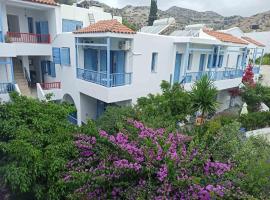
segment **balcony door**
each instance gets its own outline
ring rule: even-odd
[[[15,15],[7,15],[8,28],[8,32],[19,33],[20,31],[19,21],[19,17]]]
[[[97,71],[98,69],[98,50],[94,49],[85,49],[84,52],[84,63],[85,69],[91,70],[93,71]]]
[[[36,22],[36,34],[38,34],[37,38],[38,40],[38,42],[43,42],[41,43],[46,42],[44,43],[48,42],[48,38],[49,32],[48,22],[46,21],[38,21],[40,22]]]
[[[176,56],[175,64],[174,75],[174,83],[179,83],[180,77],[181,62],[182,58],[182,54],[177,53]]]

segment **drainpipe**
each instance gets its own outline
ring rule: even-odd
[[[111,78],[110,75],[110,51],[111,39],[109,36],[107,39],[107,87],[110,87],[111,80],[109,79]]]

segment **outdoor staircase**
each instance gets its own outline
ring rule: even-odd
[[[28,85],[28,83],[25,77],[24,76],[23,68],[22,67],[19,60],[15,60],[14,63],[14,76],[15,80],[18,85],[22,95],[30,97],[32,97],[31,91]]]

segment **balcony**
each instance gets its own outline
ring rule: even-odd
[[[15,91],[15,85],[12,83],[0,83],[0,94],[7,94],[12,92]]]
[[[40,34],[26,33],[8,32],[7,33],[7,37],[6,42],[9,43],[27,43],[44,44],[50,44],[51,42],[50,34]]]
[[[61,83],[59,82],[53,82],[49,83],[37,83],[37,93],[39,100],[47,100],[47,97],[51,95],[50,99],[48,100],[54,101],[61,100],[63,96],[63,93],[61,87]]]
[[[86,69],[77,68],[77,78],[82,80],[100,85],[106,87],[115,87],[127,85],[130,85],[132,81],[132,73],[113,73],[109,75],[109,79],[106,72],[99,72]]]
[[[184,83],[191,83],[201,79],[201,78],[203,75],[207,75],[210,79],[214,81],[218,81],[230,79],[240,78],[243,76],[244,70],[238,69],[228,69],[230,70],[220,71],[214,71],[198,72],[186,73],[186,75],[184,79]]]

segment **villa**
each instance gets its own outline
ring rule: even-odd
[[[106,12],[100,7],[81,8],[74,5],[59,5],[52,0],[0,0],[0,98],[4,101],[9,101],[9,92],[15,91],[27,96],[37,97],[41,100],[45,100],[47,94],[53,94],[51,100],[58,101],[66,101],[75,105],[77,112],[71,116],[71,120],[79,125],[86,123],[88,119],[97,119],[105,110],[108,105],[117,105],[122,106],[135,104],[137,99],[151,93],[155,94],[161,92],[160,85],[162,80],[183,85],[186,90],[190,90],[195,81],[200,79],[206,73],[214,82],[219,92],[217,99],[220,103],[219,111],[225,110],[231,106],[231,99],[230,90],[240,85],[243,73],[248,63],[252,62],[254,72],[258,78],[260,70],[260,65],[255,65],[255,60],[263,55],[265,46],[252,38],[248,37],[238,28],[219,31],[208,29],[203,25],[196,25],[188,26],[185,30],[176,32],[170,36],[144,32],[135,32],[122,24],[122,18]]]

